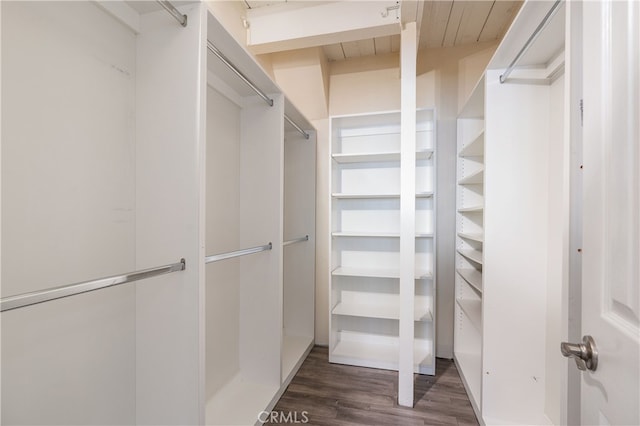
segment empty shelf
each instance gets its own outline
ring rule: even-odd
[[[476,250],[466,249],[457,249],[458,253],[467,259],[472,261],[480,265],[482,265],[483,260],[482,259],[482,252]]]
[[[388,194],[355,193],[351,194],[347,193],[333,193],[332,196],[333,198],[342,199],[374,199],[395,198],[399,198],[400,194],[396,193],[394,194],[386,193]]]
[[[273,398],[277,393],[280,385],[275,385],[269,386],[254,380],[239,373],[220,390],[209,399],[206,406],[206,420],[205,424],[226,424],[230,425],[239,424],[255,424],[256,420],[256,414],[266,409],[271,403]]]
[[[433,193],[432,191],[430,192],[420,192],[416,194],[416,197],[419,198],[428,198],[433,197]]]
[[[462,299],[456,299],[456,301],[462,310],[467,316],[479,331],[481,327],[482,315],[482,304],[480,300]]]
[[[476,184],[482,184],[484,180],[484,168],[482,168],[477,171],[465,177],[461,178],[458,182],[459,185]]]
[[[460,268],[456,269],[457,273],[473,288],[478,292],[482,294],[482,273],[475,269]]]
[[[457,367],[463,382],[472,401],[471,402],[477,407],[479,407],[481,387],[482,372],[481,369],[481,358],[480,353],[475,354],[471,353],[455,352],[454,356]]]
[[[340,266],[332,271],[332,275],[337,276],[367,277],[374,278],[392,278],[399,279],[399,269],[373,268]],[[433,277],[430,272],[425,270],[420,270],[415,273],[415,279],[425,279]]]
[[[339,341],[330,355],[330,362],[334,362],[368,367],[394,370],[398,369],[399,346],[397,337],[347,331],[340,331]],[[415,338],[414,343],[414,373],[432,374],[433,368],[433,341]]]
[[[331,157],[338,163],[344,164],[370,162],[389,162],[400,161],[401,157],[400,152],[371,152],[369,153],[347,153],[335,154]],[[416,160],[427,160],[431,158],[433,154],[433,150],[416,151]]]
[[[337,237],[363,237],[384,238],[399,238],[400,234],[398,233],[371,232],[346,231],[336,232],[332,233],[332,236]]]
[[[372,162],[381,162],[400,161],[400,152],[381,152],[375,153],[371,153],[364,153],[342,154],[335,154],[331,157],[338,163],[344,164],[349,163]]]
[[[482,129],[468,144],[461,149],[458,155],[461,157],[471,157],[484,156],[484,129]]]
[[[381,304],[345,303],[339,302],[332,311],[332,314],[337,315],[363,317],[384,319],[399,320],[399,304],[391,302],[383,305]],[[414,321],[432,321],[433,318],[430,310],[426,307],[414,308]]]
[[[304,360],[303,356],[311,347],[313,343],[313,337],[303,337],[283,334],[282,351],[282,381],[286,381],[289,377]]]
[[[483,233],[469,233],[459,232],[458,235],[461,238],[468,240],[479,242],[483,242]]]
[[[384,193],[378,194],[366,193],[355,193],[351,194],[347,193],[332,193],[332,197],[338,199],[371,199],[400,198],[400,193]],[[416,194],[416,198],[428,198],[433,197],[433,192],[421,192]]]
[[[331,236],[338,237],[362,237],[385,238],[399,238],[401,234],[391,232],[387,233],[383,232],[370,232],[348,231],[333,232]],[[432,238],[434,234],[430,233],[416,233],[415,236],[417,238]]]
[[[458,209],[458,212],[461,213],[470,213],[483,212],[484,208],[482,205],[477,205],[479,206],[474,206],[466,207]]]

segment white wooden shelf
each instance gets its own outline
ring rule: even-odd
[[[282,382],[286,382],[289,378],[304,360],[304,355],[307,350],[310,350],[313,344],[313,337],[308,337],[294,336],[283,333],[282,352]]]
[[[456,302],[478,330],[482,329],[481,328],[482,314],[482,303],[480,300],[462,299],[456,299]]]
[[[482,273],[476,269],[466,268],[458,268],[456,270],[459,275],[473,288],[479,293],[482,294]]]
[[[398,303],[375,304],[357,303],[345,303],[341,302],[336,305],[332,311],[333,315],[351,316],[373,318],[399,320],[399,313],[400,309]],[[432,321],[433,319],[431,311],[421,307],[417,307],[414,310],[414,321]]]
[[[471,174],[460,179],[458,182],[459,185],[476,184],[482,184],[484,180],[484,168],[480,168],[479,170]]]
[[[481,364],[481,358],[480,353],[476,353],[454,352],[454,358],[461,378],[476,412],[479,412],[481,391],[481,381],[482,377]]]
[[[473,206],[461,208],[458,209],[459,214],[460,213],[474,213],[483,212],[484,210],[484,206],[480,205],[476,205],[478,206]]]
[[[400,161],[401,156],[399,152],[372,152],[368,153],[347,153],[333,154],[332,158],[338,163],[345,164],[375,162],[391,162]],[[416,151],[416,160],[428,160],[432,158],[433,150]]]
[[[433,192],[420,192],[416,194],[417,199],[418,198],[429,198],[433,197]]]
[[[460,254],[467,259],[468,259],[480,265],[484,264],[483,263],[482,254],[483,253],[477,250],[467,249],[458,249],[458,253]]]
[[[484,118],[485,87],[485,75],[483,72],[482,76],[476,84],[465,102],[463,103],[458,115],[459,118]]]
[[[389,199],[398,198],[401,196],[397,193],[391,194],[387,193],[387,194],[358,193],[357,193],[332,193],[332,197],[338,199]]]
[[[483,237],[484,237],[483,233],[471,233],[459,232],[458,235],[461,238],[468,240],[479,242],[483,243]]]
[[[256,413],[259,413],[268,407],[279,390],[279,386],[270,386],[253,380],[238,373],[219,391],[210,398],[206,406],[206,417],[212,423],[223,425],[252,425],[256,423]]]
[[[339,232],[333,232],[332,235],[334,237],[361,237],[382,238],[399,238],[399,233],[372,232],[360,232],[344,231]]]
[[[397,233],[371,232],[360,232],[342,231],[332,233],[332,237],[361,237],[384,238],[399,238],[401,234]],[[416,233],[415,236],[417,238],[433,238],[433,233]]]
[[[338,199],[389,199],[400,198],[400,193],[395,193],[392,194],[388,193],[384,194],[360,193],[332,193],[332,197]],[[421,192],[416,194],[416,198],[429,198],[433,197],[433,192]]]
[[[482,129],[470,142],[461,149],[458,155],[460,157],[477,157],[484,156],[484,129]]]
[[[340,266],[332,271],[333,276],[367,277],[372,278],[388,278],[399,279],[399,269],[394,269],[372,268]],[[428,271],[423,270],[415,272],[415,279],[428,279],[432,278],[432,274]]]
[[[334,362],[376,368],[394,370],[398,369],[399,344],[398,337],[347,331],[340,331],[339,340],[330,355],[330,362]],[[414,363],[414,373],[430,374],[429,371],[433,371],[434,364],[433,353],[433,341],[422,339],[414,339],[414,360],[419,361]]]

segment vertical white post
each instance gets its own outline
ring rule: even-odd
[[[414,402],[413,390],[414,358],[414,321],[415,251],[415,203],[416,185],[415,181],[416,151],[416,57],[417,53],[416,22],[406,23],[401,33],[401,190],[400,275],[399,289],[400,297],[399,343],[398,403],[403,406],[412,407]]]

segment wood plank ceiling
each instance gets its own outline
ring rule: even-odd
[[[429,48],[450,47],[473,43],[498,40],[503,36],[522,5],[522,0],[424,0],[423,5],[423,11],[420,26],[420,36],[419,49]],[[323,46],[325,53],[330,61],[336,61],[363,56],[380,55],[400,51],[400,35],[393,35],[356,41],[352,41]],[[247,8],[264,7],[285,2],[288,0],[244,0]]]

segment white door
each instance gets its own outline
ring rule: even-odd
[[[582,325],[583,334],[592,336],[599,352],[596,371],[583,371],[581,383],[581,424],[636,425],[640,424],[640,208],[640,104],[640,3],[636,0],[584,1],[584,131],[583,141],[584,165],[583,174]]]

